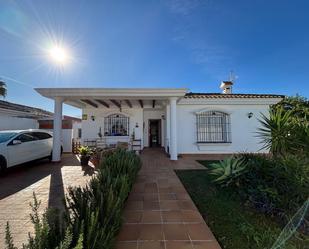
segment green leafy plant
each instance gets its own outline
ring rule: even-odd
[[[283,156],[286,154],[309,154],[309,101],[303,97],[297,96],[295,97],[290,97],[283,100],[277,104],[271,107],[269,117],[263,114],[260,120],[262,127],[258,129],[258,137],[260,137],[264,145],[263,148],[271,151],[274,156]]]
[[[224,160],[220,161],[216,163],[211,163],[208,167],[209,174],[213,176],[214,180],[213,181],[219,184],[224,186],[228,186],[232,183],[238,184],[236,182],[237,178],[246,171],[246,164],[245,164],[243,159],[241,158],[231,157]]]
[[[87,146],[81,146],[78,150],[79,154],[82,156],[90,156],[92,153],[91,149]]]
[[[9,222],[7,222],[5,230],[5,241],[6,249],[17,249],[17,247],[15,247],[12,235],[11,234]]]
[[[288,152],[297,149],[299,146],[299,142],[297,138],[297,134],[296,130],[298,129],[297,125],[293,122],[291,118],[292,114],[291,112],[284,112],[283,109],[278,109],[270,111],[270,116],[268,117],[262,113],[262,117],[259,121],[263,127],[259,128],[257,134],[261,138],[264,145],[261,149],[268,149],[275,155],[283,155]]]
[[[28,243],[23,245],[23,249],[88,249],[113,248],[113,244],[116,236],[120,228],[122,219],[121,215],[126,200],[141,166],[141,162],[138,156],[133,153],[120,149],[119,148],[105,157],[98,171],[85,187],[69,187],[65,203],[65,212],[63,213],[55,209],[47,209],[41,218],[39,214],[40,203],[34,194],[34,200],[31,204],[32,209],[31,220],[34,225],[35,231],[34,236],[29,235]],[[6,239],[6,249],[15,249],[12,237],[9,228],[7,224]]]
[[[133,153],[119,149],[106,156],[102,162],[95,177],[91,179],[88,185],[85,187],[70,188],[68,192],[67,205],[67,216],[72,227],[73,235],[73,245],[77,244],[82,232],[83,238],[83,248],[112,248],[115,237],[121,225],[121,213],[126,199],[135,180],[138,171],[141,165],[140,159]]]

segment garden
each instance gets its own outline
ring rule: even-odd
[[[32,211],[30,217],[35,229],[34,235],[29,233],[28,242],[21,247],[24,249],[84,249],[113,248],[115,239],[121,225],[123,208],[141,165],[140,158],[132,152],[127,151],[123,149],[117,149],[103,158],[96,173],[85,187],[73,187],[69,188],[66,197],[63,210],[53,208],[49,208],[40,216],[40,202],[34,193],[33,202],[31,203]],[[14,239],[11,233],[9,223],[7,223],[5,237],[6,249],[17,249],[14,244]],[[85,153],[85,147],[82,152]]]
[[[176,172],[185,186],[191,197],[218,240],[222,248],[227,249],[269,248],[300,249],[308,248],[309,238],[309,101],[304,98],[298,96],[287,98],[271,107],[269,117],[262,115],[260,120],[261,126],[256,135],[261,138],[264,148],[270,149],[270,154],[258,154],[240,153],[222,161],[199,161],[204,165],[206,170],[180,170]]]

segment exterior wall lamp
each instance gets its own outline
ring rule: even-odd
[[[92,115],[91,118],[92,121],[95,121],[95,116]]]
[[[253,113],[251,112],[250,111],[247,115],[249,119],[253,117]]]

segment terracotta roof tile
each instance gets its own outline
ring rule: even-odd
[[[208,98],[208,99],[227,98],[282,98],[286,97],[284,95],[270,94],[232,94],[214,93],[195,93],[189,92],[191,93],[187,93],[184,98],[189,99],[203,99]]]
[[[14,111],[17,111],[23,113],[22,115],[21,113],[21,117],[37,118],[42,117],[53,117],[53,113],[42,109],[28,106],[18,104],[6,101],[4,101],[0,100],[0,108],[3,109]]]

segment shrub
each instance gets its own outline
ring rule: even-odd
[[[280,158],[273,158],[261,155],[245,154],[236,157],[240,160],[233,158],[223,161],[219,164],[213,164],[210,169],[211,175],[220,171],[220,177],[215,178],[214,182],[218,183],[222,186],[228,186],[238,192],[242,198],[246,200],[257,209],[262,212],[272,214],[278,216],[288,216],[292,214],[305,202],[309,195],[309,160],[305,157],[291,155]],[[236,170],[229,170],[236,167]]]
[[[59,210],[51,209],[47,209],[42,218],[38,214],[40,203],[34,194],[34,201],[31,205],[32,209],[31,220],[35,228],[35,234],[33,238],[29,233],[28,243],[22,249],[87,249],[112,248],[115,237],[121,225],[121,215],[125,201],[126,200],[134,182],[141,165],[140,158],[133,153],[118,149],[113,153],[108,155],[103,161],[97,173],[89,182],[85,187],[70,187],[66,197],[65,208],[65,212],[61,213]],[[15,249],[15,248],[8,224],[6,230],[6,249]]]
[[[73,244],[77,243],[81,233],[83,236],[83,248],[111,248],[115,237],[121,225],[121,213],[126,199],[134,182],[141,165],[140,159],[133,153],[118,149],[112,154],[106,156],[101,164],[97,174],[89,183],[86,187],[70,188],[67,205],[67,216],[73,229]]]

